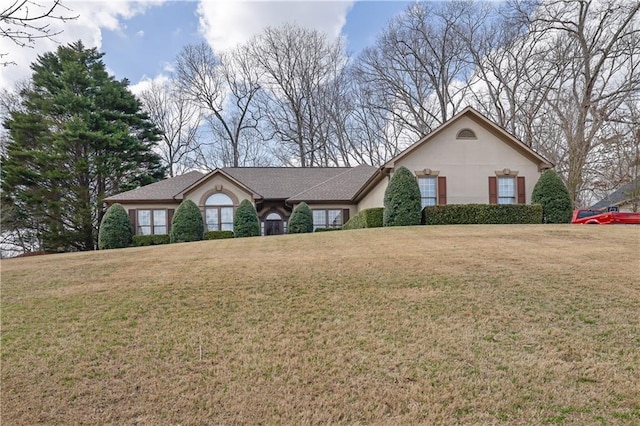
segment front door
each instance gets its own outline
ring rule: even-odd
[[[266,220],[265,223],[265,235],[279,235],[283,233],[282,230],[282,221],[280,220]]]
[[[270,212],[266,217],[264,223],[264,235],[279,235],[284,233],[284,224],[283,219],[281,214],[277,212]]]

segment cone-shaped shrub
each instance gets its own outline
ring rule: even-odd
[[[571,198],[565,185],[559,176],[552,170],[546,170],[535,185],[532,195],[532,203],[541,204],[543,209],[543,221],[546,223],[567,223],[571,220],[573,208]]]
[[[184,200],[177,209],[173,217],[170,234],[170,243],[181,242],[186,242],[202,240],[204,232],[204,224],[200,210],[194,202],[190,200]]]
[[[98,245],[99,249],[111,249],[127,247],[132,243],[132,227],[127,213],[121,204],[116,203],[110,206],[101,220],[98,237]]]
[[[234,229],[235,237],[246,237],[259,236],[261,232],[259,220],[255,207],[249,200],[245,199],[240,204],[235,212],[234,221]]]
[[[415,177],[406,167],[399,167],[394,173],[390,180],[384,196],[383,226],[400,226],[419,225],[421,222],[421,196],[419,187]]]
[[[311,210],[306,203],[302,202],[294,209],[289,221],[288,233],[292,234],[297,233],[308,233],[313,232],[313,219]]]

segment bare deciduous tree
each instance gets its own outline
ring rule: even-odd
[[[287,164],[295,163],[303,167],[326,166],[333,162],[327,152],[327,104],[323,98],[326,90],[338,76],[346,65],[346,58],[342,41],[331,42],[321,33],[292,25],[286,25],[276,28],[268,28],[251,42],[252,53],[264,73],[265,86],[268,90],[262,98],[262,103],[272,134],[279,140],[281,147],[279,154],[280,160]]]
[[[199,129],[202,122],[200,108],[192,103],[174,84],[171,80],[165,83],[152,82],[151,86],[142,92],[139,96],[143,102],[144,108],[153,122],[162,132],[161,141],[159,145],[162,159],[167,166],[171,177],[181,174],[195,166],[197,162],[198,156],[202,149],[202,143]]]
[[[256,138],[260,115],[259,109],[254,108],[255,98],[260,89],[260,70],[253,63],[247,47],[240,47],[221,56],[216,55],[206,43],[185,46],[177,58],[176,69],[176,80],[182,92],[209,112],[208,118],[215,141],[218,145],[216,154],[222,166],[234,166],[249,165],[261,160],[242,154],[256,149],[251,145],[262,141]]]
[[[545,144],[538,136],[541,130],[537,128],[550,89],[558,78],[559,62],[554,59],[548,60],[549,51],[548,46],[540,41],[540,35],[533,37],[528,31],[527,24],[512,17],[513,10],[506,6],[501,10],[490,5],[477,9],[477,13],[466,14],[460,33],[474,62],[475,70],[469,81],[469,97],[473,106],[536,150],[546,153]]]
[[[586,185],[586,190],[593,193],[595,199],[601,199],[615,190],[631,182],[631,188],[625,195],[631,202],[631,209],[637,212],[640,205],[640,99],[636,98],[624,103],[616,112],[614,117],[608,121],[603,133],[607,135],[599,146],[595,149],[587,171],[590,178]]]
[[[566,142],[566,184],[575,204],[581,204],[588,177],[589,163],[595,160],[591,157],[608,138],[604,131],[615,112],[633,94],[637,94],[640,89],[640,63],[636,60],[640,50],[640,27],[638,21],[640,2],[620,2],[615,0],[597,1],[556,1],[543,2],[531,19],[531,34],[544,34],[543,40],[557,40],[549,48],[548,58],[554,58],[562,63],[558,79],[549,92],[548,105]]]
[[[458,112],[465,100],[468,76],[472,71],[471,61],[460,31],[463,19],[475,5],[469,2],[445,2],[441,3],[421,2],[411,5],[384,30],[378,38],[375,47],[366,49],[359,58],[358,72],[360,81],[373,87],[384,95],[379,105],[370,105],[375,109],[386,109],[389,117],[405,127],[413,140],[426,134]]]
[[[79,15],[69,15],[70,9],[63,5],[61,0],[45,0],[37,2],[32,0],[14,0],[7,3],[0,12],[0,37],[6,37],[20,47],[33,47],[37,39],[51,39],[62,32],[54,30],[50,27],[50,20],[56,20],[64,22],[71,20],[77,19]],[[8,55],[6,52],[0,52],[0,59]],[[1,65],[7,65],[12,62],[2,62]]]

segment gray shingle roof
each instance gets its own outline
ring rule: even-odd
[[[185,174],[140,187],[132,190],[111,196],[104,200],[108,202],[131,201],[161,201],[170,200],[185,189],[203,177],[203,173],[196,171],[192,171]]]
[[[340,174],[335,176],[312,187],[289,198],[291,202],[300,201],[351,201],[356,194],[378,169],[377,167],[363,165],[348,169]]]
[[[614,205],[618,205],[630,199],[635,188],[636,191],[640,184],[640,178],[639,178],[622,186],[617,190],[613,192],[603,199],[598,202],[589,208],[596,209],[603,209]]]
[[[342,167],[316,168],[296,168],[274,167],[244,167],[242,168],[224,168],[223,171],[266,199],[287,199],[294,195],[307,190],[312,187],[318,184],[341,174],[350,169]]]
[[[345,167],[311,168],[259,167],[223,168],[222,172],[237,180],[251,190],[265,199],[277,199],[297,201],[350,201],[362,187],[378,169],[371,166],[358,166],[353,168]],[[162,201],[180,199],[183,192],[200,181],[206,182],[206,175],[196,170],[183,175],[171,178],[106,198],[108,202]]]

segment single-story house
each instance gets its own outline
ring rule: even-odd
[[[626,212],[637,211],[640,203],[640,178],[636,178],[636,179],[622,186],[595,204],[590,207],[590,209],[605,209],[611,207],[618,207],[620,211]]]
[[[423,205],[483,203],[501,204],[530,203],[533,188],[543,171],[553,167],[550,162],[506,131],[472,108],[468,107],[380,167],[367,166],[318,168],[246,167],[225,167],[206,173],[194,171],[106,198],[107,204],[120,203],[128,210],[136,234],[168,234],[174,211],[183,200],[190,199],[200,207],[207,230],[232,230],[234,211],[242,200],[248,199],[255,205],[261,223],[263,235],[286,234],[288,221],[293,209],[302,202],[309,204],[313,214],[314,228],[339,227],[359,211],[373,207],[382,207],[385,189],[396,168],[403,166],[414,172],[420,188]]]

